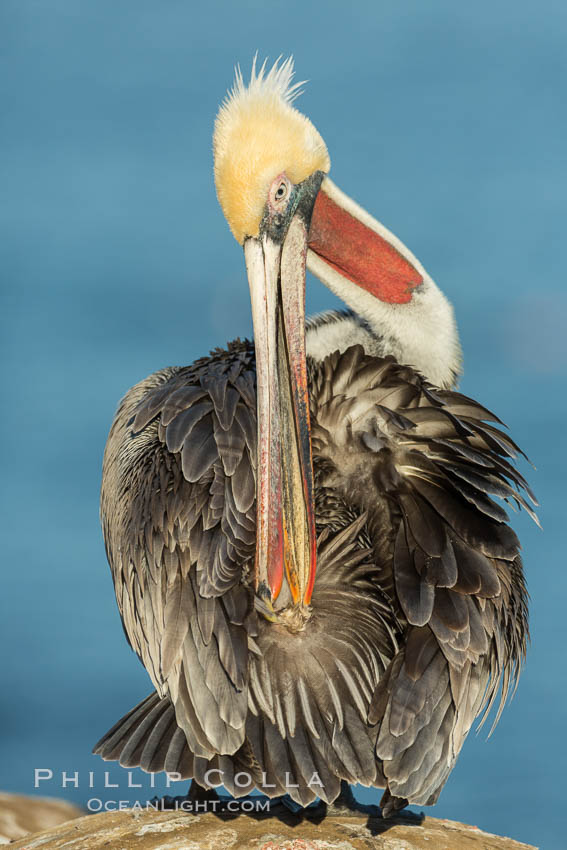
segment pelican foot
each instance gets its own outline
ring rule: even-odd
[[[301,806],[288,795],[277,798],[288,810],[297,815],[305,814],[309,815],[336,816],[355,816],[364,815],[371,818],[381,817],[381,811],[378,806],[359,803],[354,796],[350,786],[346,781],[342,780],[339,795],[330,805],[318,798],[306,807]]]
[[[156,796],[150,800],[150,805],[160,810],[179,810],[191,814],[204,813],[208,811],[215,812],[221,808],[221,800],[215,789],[204,788],[192,780],[186,795],[173,796],[165,795],[160,798]]]
[[[381,813],[378,806],[362,804],[356,800],[349,784],[345,780],[341,780],[341,789],[336,799],[330,804],[324,804],[326,809],[326,815],[338,815],[343,816],[365,815],[373,818],[380,817]]]
[[[383,818],[385,819],[394,817],[403,809],[408,805],[408,799],[397,797],[391,794],[388,788],[386,788],[380,802],[380,806]]]
[[[288,794],[272,799],[272,805],[282,805],[294,814],[300,815],[305,812],[309,812],[317,810],[325,804],[318,798],[306,806],[303,806],[295,801],[289,794]]]
[[[209,802],[218,801],[220,798],[217,792],[214,788],[205,788],[199,784],[193,779],[191,782],[187,795],[187,799],[194,801],[202,801]]]

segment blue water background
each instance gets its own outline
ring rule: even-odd
[[[408,243],[455,305],[466,358],[462,389],[498,412],[539,469],[523,466],[540,497],[543,534],[525,517],[517,517],[532,600],[532,646],[519,690],[489,742],[484,731],[469,740],[433,814],[465,821],[548,848],[564,846],[566,577],[564,552],[567,294],[565,286],[566,68],[567,7],[561,2],[377,0],[365,2],[217,2],[4,0],[0,5],[0,230],[2,411],[1,606],[0,789],[57,795],[85,802],[89,797],[136,799],[136,791],[102,789],[104,764],[88,753],[97,738],[150,689],[148,678],[124,640],[98,526],[98,493],[102,452],[115,404],[128,387],[160,366],[189,363],[224,340],[252,330],[242,251],[231,237],[215,199],[211,168],[211,124],[237,61],[247,70],[255,49],[272,58],[294,52],[299,77],[310,79],[300,103],[329,143],[336,183]],[[326,289],[310,278],[307,303],[311,313],[337,303]],[[53,769],[54,779],[33,790],[35,767]],[[62,771],[80,771],[80,788],[61,788]],[[378,792],[362,791],[361,799],[377,801]],[[93,789],[88,788],[88,770],[95,772]]]

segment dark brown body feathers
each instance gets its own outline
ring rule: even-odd
[[[119,407],[106,448],[102,494],[103,528],[120,611],[128,639],[149,672],[156,690],[103,737],[94,751],[129,767],[177,772],[204,785],[221,783],[237,796],[258,787],[272,795],[286,792],[303,805],[319,796],[330,802],[339,794],[340,779],[388,789],[387,797],[422,804],[435,802],[475,718],[499,699],[503,704],[524,657],[528,630],[526,596],[517,539],[497,498],[529,508],[522,493],[528,485],[509,461],[518,450],[489,411],[457,392],[434,390],[414,371],[389,358],[368,357],[359,345],[310,365],[310,389],[318,542],[318,568],[310,616],[301,629],[268,622],[254,611],[256,412],[254,349],[238,341],[187,368],[162,370],[131,389]],[[247,787],[233,783],[239,770],[251,776]]]

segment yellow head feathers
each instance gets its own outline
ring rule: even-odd
[[[246,87],[238,67],[236,71],[235,83],[220,108],[216,119],[213,140],[215,185],[220,204],[234,236],[241,244],[247,236],[257,236],[270,184],[283,171],[293,183],[299,183],[318,170],[329,172],[330,160],[325,143],[312,123],[291,105],[300,92],[301,83],[293,83],[293,59],[290,57],[280,65],[278,60],[266,75],[266,62],[257,70],[255,57],[250,82]]]

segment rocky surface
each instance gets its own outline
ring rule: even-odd
[[[59,799],[27,796],[7,793],[0,793],[0,844],[7,844],[14,839],[18,839],[28,834],[38,832],[82,816],[84,812],[76,806]]]
[[[324,817],[302,818],[279,808],[276,814],[255,812],[251,814],[196,814],[178,811],[132,810],[109,812],[83,817],[20,840],[10,845],[13,850],[126,850],[357,850],[377,848],[381,850],[535,850],[531,846],[484,832],[475,827],[449,821],[406,814],[389,821],[348,811],[329,813]]]

